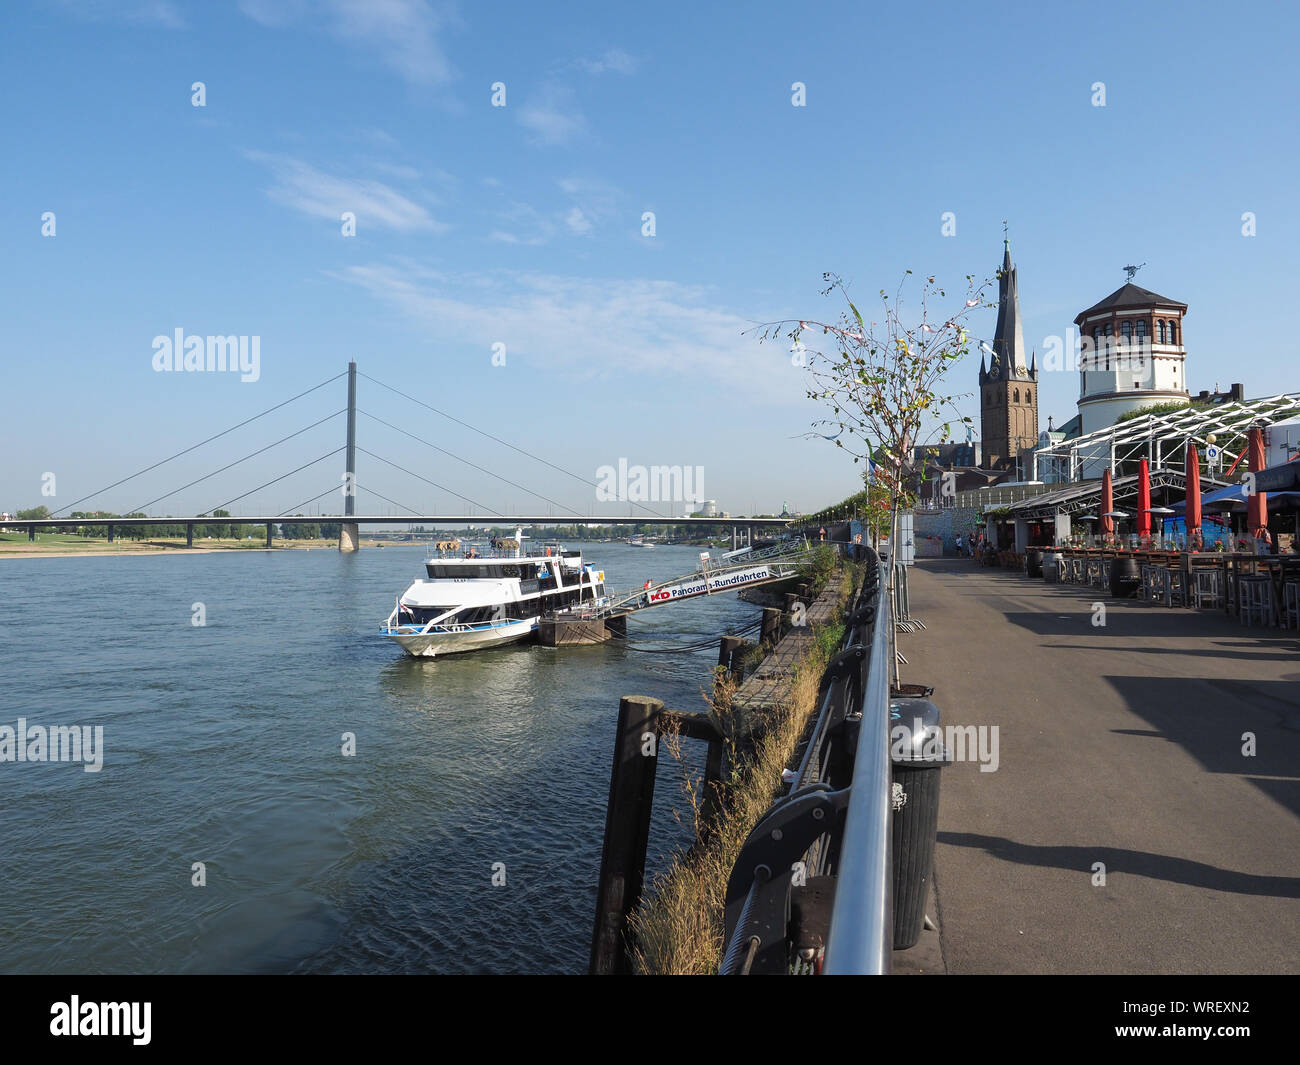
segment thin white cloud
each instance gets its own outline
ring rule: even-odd
[[[591,235],[593,225],[580,208],[575,206],[568,213],[565,217],[565,223],[573,234],[581,236]]]
[[[525,105],[517,112],[517,121],[531,133],[534,142],[550,146],[566,144],[586,131],[586,119],[574,103],[571,90],[554,86],[546,86],[536,100]]]
[[[354,212],[359,230],[371,226],[402,232],[446,232],[450,227],[431,216],[426,208],[381,182],[372,180],[343,178],[325,173],[298,159],[258,152],[246,152],[247,157],[268,167],[277,183],[266,191],[269,197],[308,215],[339,222],[343,212]]]
[[[578,58],[573,65],[593,75],[599,75],[610,72],[626,75],[634,73],[640,61],[620,48],[611,48],[597,58]]]
[[[515,201],[507,208],[495,213],[500,226],[488,239],[499,242],[534,246],[544,244],[558,232],[558,224],[553,218],[538,211],[529,204]]]
[[[444,20],[442,14],[427,0],[323,0],[313,5],[300,0],[240,0],[240,8],[249,17],[263,26],[282,29],[303,21],[318,23],[335,38],[347,44],[370,50],[408,82],[421,85],[445,83],[452,78],[453,69],[440,41]]]
[[[783,371],[790,368],[783,350],[761,347],[753,335],[744,335],[753,324],[728,309],[711,304],[708,290],[668,281],[612,279],[523,274],[446,278],[409,263],[355,266],[333,276],[362,288],[421,327],[435,325],[440,334],[469,345],[487,346],[504,339],[512,354],[580,377],[641,375],[713,380],[779,403],[801,394],[802,384]],[[756,366],[771,364],[773,374],[755,373]]]

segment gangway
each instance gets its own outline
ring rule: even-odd
[[[582,603],[551,615],[558,618],[605,619],[692,598],[770,583],[796,576],[814,549],[806,538],[799,537],[759,550],[726,553],[716,564],[704,558],[700,568],[690,573],[658,582],[648,582],[641,588],[613,594],[593,602]]]

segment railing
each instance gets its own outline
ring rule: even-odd
[[[869,548],[856,548],[875,562],[846,618],[846,634],[840,651],[826,668],[817,715],[790,792],[773,806],[750,834],[733,871],[727,894],[727,942],[721,973],[790,972],[791,943],[787,943],[785,919],[792,890],[791,865],[801,863],[809,877],[834,876],[836,881],[823,967],[824,972],[876,974],[890,971],[893,943],[889,734],[890,663],[893,653],[893,617],[887,591],[888,569]],[[814,971],[811,957],[795,958],[795,971]]]
[[[891,969],[893,916],[891,895],[889,709],[893,625],[888,594],[880,594],[867,667],[852,785],[853,802],[849,805],[842,837],[834,907],[827,942],[824,972],[828,974],[884,974]]]
[[[610,593],[605,612],[612,613],[645,605],[648,593],[667,585],[674,585],[694,580],[711,580],[750,568],[763,562],[772,569],[772,576],[756,583],[762,583],[795,575],[814,546],[803,536],[768,547],[740,554],[721,562],[711,562],[691,573],[667,578],[641,588]]]

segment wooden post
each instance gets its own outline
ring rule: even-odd
[[[610,786],[589,971],[591,975],[629,974],[632,970],[628,934],[628,918],[641,899],[659,740],[657,719],[665,704],[659,699],[626,695],[620,702]]]
[[[760,642],[770,650],[779,640],[782,620],[782,612],[779,608],[765,607],[762,614]],[[787,607],[790,600],[794,596],[787,596]]]
[[[742,644],[743,640],[739,637],[723,635],[720,640],[720,648],[718,662],[718,666],[725,666],[729,668],[731,657],[735,650]]]

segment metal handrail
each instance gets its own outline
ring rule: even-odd
[[[889,594],[885,594],[888,571],[882,566],[877,610],[870,651],[852,785],[852,791],[840,845],[835,894],[823,971],[832,975],[889,973],[892,959],[891,834],[889,736],[889,707],[893,620]]]

